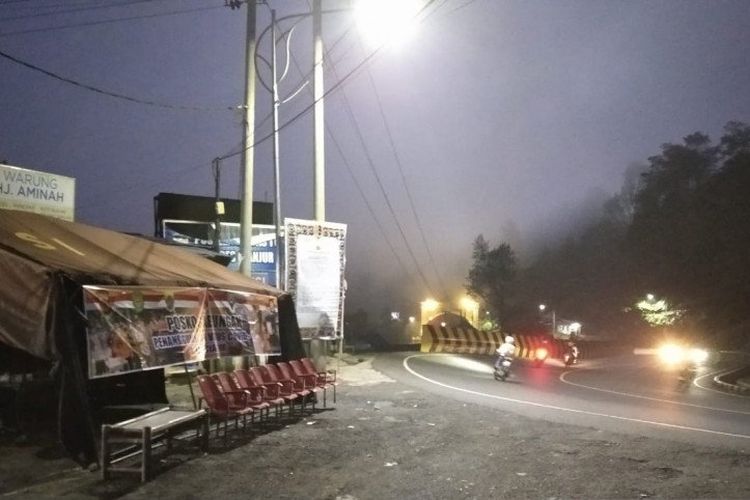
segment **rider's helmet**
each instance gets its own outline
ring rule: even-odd
[[[514,337],[510,336],[506,336],[505,338],[505,342],[510,344],[514,344]]]

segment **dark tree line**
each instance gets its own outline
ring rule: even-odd
[[[713,143],[707,135],[697,132],[688,136],[679,144],[664,144],[659,154],[649,158],[639,175],[631,169],[620,193],[607,201],[594,221],[562,242],[541,252],[526,266],[520,269],[511,249],[506,243],[492,249],[481,235],[474,244],[474,263],[468,277],[467,290],[484,301],[507,329],[520,328],[534,320],[540,301],[554,305],[559,316],[581,321],[591,333],[622,335],[647,332],[648,328],[633,306],[649,292],[666,299],[672,308],[682,311],[679,322],[670,327],[678,333],[702,338],[716,345],[739,346],[750,341],[750,161],[750,126],[740,122],[729,122],[719,143]]]

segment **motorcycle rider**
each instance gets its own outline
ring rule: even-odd
[[[495,363],[495,368],[498,369],[500,368],[503,359],[512,359],[515,352],[514,337],[509,335],[504,338],[504,343],[500,345],[500,347],[496,349],[497,359]]]
[[[579,349],[573,341],[572,339],[567,342],[567,348],[566,352],[570,359],[569,364],[573,364],[577,363],[579,353]]]

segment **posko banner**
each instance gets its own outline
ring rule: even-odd
[[[100,287],[84,286],[85,309],[88,322],[87,333],[89,368],[89,379],[227,356],[263,354],[280,354],[276,298],[264,295],[212,289],[195,288]]]

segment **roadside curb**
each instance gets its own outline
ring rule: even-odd
[[[721,389],[737,393],[746,394],[750,394],[750,387],[744,379],[738,379],[736,383],[732,383],[721,380],[726,376],[737,372],[739,370],[731,370],[717,375],[712,378],[713,384]]]

